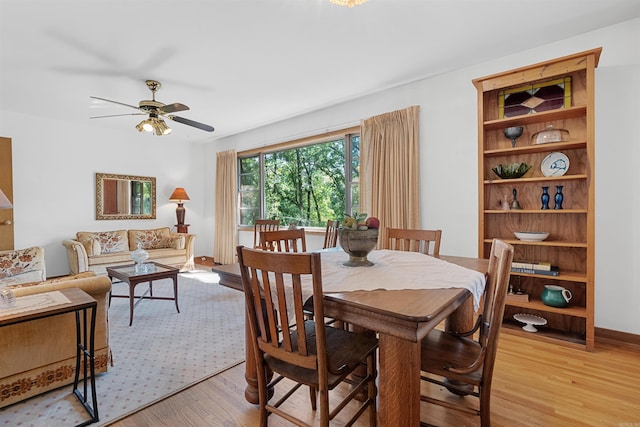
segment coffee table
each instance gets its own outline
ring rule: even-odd
[[[109,305],[112,297],[125,298],[130,298],[130,321],[129,326],[132,326],[134,308],[142,299],[161,300],[174,300],[178,314],[180,312],[178,302],[177,276],[179,272],[178,268],[154,262],[148,262],[144,264],[148,268],[144,269],[137,268],[134,264],[107,268],[107,273],[111,281],[115,278],[129,285],[129,295],[115,295],[111,291],[109,299]],[[173,279],[173,297],[153,296],[153,280]],[[141,295],[135,295],[135,288],[138,284],[149,282],[149,288]]]

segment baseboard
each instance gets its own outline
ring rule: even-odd
[[[619,331],[595,327],[595,335],[596,339],[602,339],[620,342],[620,343],[636,345],[640,346],[640,335],[629,333]]]

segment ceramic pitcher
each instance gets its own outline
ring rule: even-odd
[[[571,299],[573,294],[567,289],[561,286],[553,285],[545,285],[545,289],[542,293],[541,298],[542,302],[546,305],[554,307],[566,307]]]

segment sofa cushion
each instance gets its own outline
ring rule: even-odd
[[[109,253],[128,251],[129,247],[128,239],[126,230],[118,230],[116,231],[94,232],[79,232],[76,234],[77,240],[85,246],[86,249],[89,244],[93,248],[93,243],[86,243],[96,238],[100,246],[100,254]]]
[[[9,278],[15,279],[10,282],[17,283],[42,280],[47,278],[43,277],[44,267],[44,256],[42,247],[31,247],[25,249],[4,251],[0,252],[0,280],[7,284]]]
[[[173,243],[170,237],[170,231],[169,227],[165,227],[161,228],[144,230],[128,230],[129,244],[129,250],[134,251],[137,247],[138,242],[142,243],[142,248],[146,250],[153,249],[157,249],[173,247]]]
[[[119,264],[132,263],[133,261],[131,258],[131,251],[122,251],[124,252],[107,253],[103,253],[100,255],[89,257],[89,265],[97,265],[112,264],[116,265]]]

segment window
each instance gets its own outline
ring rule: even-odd
[[[263,149],[257,152],[238,154],[240,225],[253,225],[255,218],[279,219],[284,226],[293,222],[300,226],[309,227],[325,227],[327,219],[341,219],[344,213],[356,211],[359,206],[359,185],[360,135],[356,133],[335,135],[321,140],[288,143]]]

